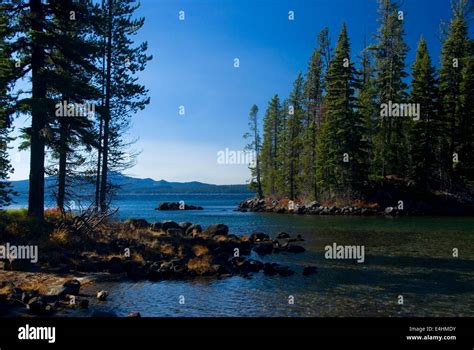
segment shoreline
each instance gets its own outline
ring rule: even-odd
[[[121,222],[110,222],[93,233],[73,232],[74,238],[67,236],[61,246],[55,244],[40,251],[40,260],[37,265],[30,262],[16,260],[9,264],[5,261],[4,268],[9,266],[10,270],[0,271],[0,275],[3,281],[0,285],[0,315],[32,316],[60,316],[65,311],[79,308],[86,309],[91,305],[91,298],[101,299],[99,295],[81,295],[81,288],[110,280],[137,281],[190,280],[201,277],[224,278],[238,275],[245,277],[261,272],[265,275],[287,277],[297,273],[306,276],[318,273],[315,266],[304,266],[303,271],[296,272],[284,265],[250,258],[252,250],[260,257],[280,253],[303,253],[306,249],[302,246],[304,239],[299,235],[293,237],[283,232],[273,238],[263,232],[255,232],[247,236],[238,236],[229,233],[229,227],[223,224],[210,225],[204,230],[200,225],[187,222],[162,221],[150,224],[145,219],[131,219]],[[113,316],[97,314],[92,310],[92,317]]]

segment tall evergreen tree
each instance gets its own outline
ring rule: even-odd
[[[280,136],[283,125],[282,120],[282,112],[280,102],[278,95],[275,95],[269,103],[266,112],[263,124],[263,138],[261,152],[261,157],[262,185],[265,196],[275,196],[276,192],[277,192],[276,181],[279,164],[277,157],[277,152],[281,144]]]
[[[399,103],[404,103],[407,97],[406,91],[407,87],[403,79],[407,76],[405,69],[405,61],[408,48],[404,41],[403,14],[398,3],[392,0],[379,0],[380,5],[379,12],[381,25],[376,36],[377,42],[375,46],[375,61],[376,83],[378,98],[378,104]],[[382,176],[391,175],[398,175],[403,176],[407,174],[407,167],[408,141],[406,135],[408,119],[400,117],[385,117],[379,119],[376,138],[376,166],[379,170],[378,175]]]
[[[437,146],[436,142],[439,135],[440,124],[438,120],[437,107],[438,96],[435,69],[432,64],[424,38],[422,37],[419,42],[415,61],[412,68],[411,97],[410,97],[411,103],[420,105],[420,113],[419,120],[415,120],[410,134],[411,138],[411,162],[410,177],[415,180],[416,184],[420,187],[428,189],[432,186],[436,172],[440,168],[436,166],[436,150]]]
[[[120,170],[133,165],[133,155],[129,150],[130,142],[125,139],[126,132],[130,125],[130,117],[138,111],[144,109],[150,101],[144,86],[138,83],[137,73],[145,69],[147,62],[153,58],[146,54],[148,45],[146,41],[134,47],[133,37],[144,24],[144,18],[134,18],[134,15],[140,4],[134,0],[107,0],[103,19],[105,38],[105,67],[103,80],[105,85],[101,119],[103,126],[101,137],[102,142],[100,156],[101,168],[99,192],[99,204],[101,211],[107,211],[112,187],[108,171]]]
[[[305,193],[309,198],[317,199],[316,158],[317,157],[316,148],[317,134],[320,128],[322,118],[323,94],[323,79],[324,61],[323,47],[324,43],[320,42],[318,47],[314,51],[310,61],[304,85],[304,96],[305,112],[304,131],[302,137],[303,144],[302,155],[302,186]]]
[[[301,72],[297,77],[293,85],[293,89],[288,99],[287,109],[286,130],[285,141],[283,145],[282,165],[286,176],[286,181],[288,185],[288,195],[291,200],[296,199],[302,187],[301,168],[302,130],[303,132],[304,112],[303,106],[304,100],[304,96],[303,92],[304,82]]]
[[[370,52],[364,43],[364,49],[361,55],[361,66],[360,70],[361,74],[361,86],[358,92],[358,104],[357,108],[358,112],[363,118],[365,131],[363,138],[367,147],[368,163],[367,161],[369,175],[376,174],[378,169],[374,169],[375,151],[375,144],[374,137],[376,134],[376,129],[380,116],[380,109],[377,105],[377,93],[375,83],[374,70],[372,58]]]
[[[5,5],[0,4],[0,90],[0,208],[7,205],[11,202],[11,196],[12,192],[10,184],[7,181],[9,174],[13,171],[8,155],[8,144],[11,140],[9,133],[11,125],[11,118],[8,112],[8,110],[12,101],[9,95],[9,90],[10,80],[12,76],[13,64],[11,58],[6,55],[5,45],[8,35],[8,30],[7,19],[4,15],[2,7]]]
[[[442,151],[441,154],[443,165],[442,170],[444,187],[450,188],[455,174],[454,168],[473,155],[468,153],[469,147],[463,150],[463,145],[469,144],[472,140],[472,134],[468,134],[470,127],[464,123],[472,117],[467,115],[464,101],[468,101],[470,96],[472,101],[472,89],[469,93],[469,78],[464,82],[469,74],[468,68],[473,66],[470,62],[472,58],[469,51],[471,43],[468,37],[468,28],[466,19],[467,1],[462,0],[452,2],[453,17],[450,22],[446,36],[443,41],[439,78],[440,100],[441,115],[443,118],[445,134],[441,138]],[[467,99],[463,99],[463,94],[466,94]],[[469,128],[466,130],[461,129],[465,126]],[[462,89],[463,85],[466,89]]]
[[[334,56],[331,62],[326,76],[327,88],[326,100],[327,110],[321,129],[318,145],[317,173],[321,190],[326,196],[331,196],[345,194],[349,196],[360,189],[366,177],[366,166],[364,162],[366,158],[366,147],[362,139],[363,135],[363,119],[356,110],[357,103],[355,93],[360,86],[356,70],[350,60],[350,46],[345,23],[339,36]]]
[[[261,177],[261,165],[260,161],[261,149],[261,138],[258,126],[258,108],[255,104],[251,108],[249,115],[249,127],[250,131],[244,135],[244,138],[249,139],[249,143],[245,147],[246,151],[252,152],[254,155],[254,163],[250,165],[250,167],[252,178],[250,182],[251,187],[256,189],[258,198],[261,199],[263,198],[263,193]]]

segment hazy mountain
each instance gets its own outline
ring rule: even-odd
[[[117,188],[117,194],[142,193],[219,193],[251,193],[247,185],[217,185],[198,182],[169,182],[165,180],[154,180],[150,178],[141,179],[128,176],[118,173],[112,173],[110,177],[111,181]],[[11,181],[15,191],[21,194],[28,193],[28,188],[29,180]],[[83,194],[88,193],[93,193],[96,186],[79,181],[74,187],[76,191],[80,188],[80,190]],[[46,177],[44,182],[48,193],[55,190],[56,177]]]

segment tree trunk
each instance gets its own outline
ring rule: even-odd
[[[61,121],[60,134],[59,157],[58,185],[57,202],[57,207],[64,213],[65,194],[66,182],[67,161],[68,147],[68,139],[67,135],[68,131],[68,127],[65,121]]]
[[[46,83],[43,76],[43,72],[45,61],[45,55],[44,48],[39,44],[37,39],[34,39],[31,48],[32,52],[31,56],[32,86],[32,106],[31,115],[32,123],[31,128],[30,151],[29,195],[28,202],[28,215],[40,219],[44,219],[44,180],[45,148],[45,139],[44,134],[47,123],[47,112],[45,111],[46,87]],[[43,5],[41,0],[30,0],[31,22],[31,28],[37,34],[43,32],[44,22],[44,18]]]
[[[107,56],[106,60],[107,66],[106,82],[105,101],[105,112],[103,136],[102,165],[102,172],[100,188],[100,210],[103,212],[107,211],[107,198],[108,158],[109,124],[111,115],[110,110],[111,78],[112,34],[113,0],[108,0],[108,18],[107,41]]]

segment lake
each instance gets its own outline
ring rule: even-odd
[[[266,276],[261,272],[246,278],[239,276],[219,279],[199,278],[185,281],[137,282],[111,282],[92,287],[108,289],[111,293],[107,303],[96,302],[95,309],[114,312],[120,316],[126,316],[129,312],[138,311],[145,317],[204,316],[241,316],[246,317],[269,316],[295,317],[322,316],[474,316],[474,217],[398,217],[303,216],[236,212],[237,204],[249,194],[169,194],[119,196],[113,204],[119,208],[120,218],[141,217],[151,222],[162,220],[187,221],[205,226],[215,223],[223,223],[229,226],[231,233],[239,235],[262,231],[274,237],[281,231],[304,236],[306,252],[299,254],[282,253],[261,257],[255,254],[251,257],[264,262],[277,262],[291,267],[297,273],[291,277]],[[325,260],[325,247],[334,243],[341,245],[359,245],[365,248],[365,260],[362,264],[352,260]],[[202,211],[154,211],[159,202],[182,200],[187,204],[204,206]],[[302,276],[304,265],[318,266],[318,274]],[[70,315],[86,316],[89,311],[78,310]],[[453,257],[453,248],[458,248],[459,256]],[[403,295],[403,305],[398,303]],[[18,206],[26,205],[19,201]]]

